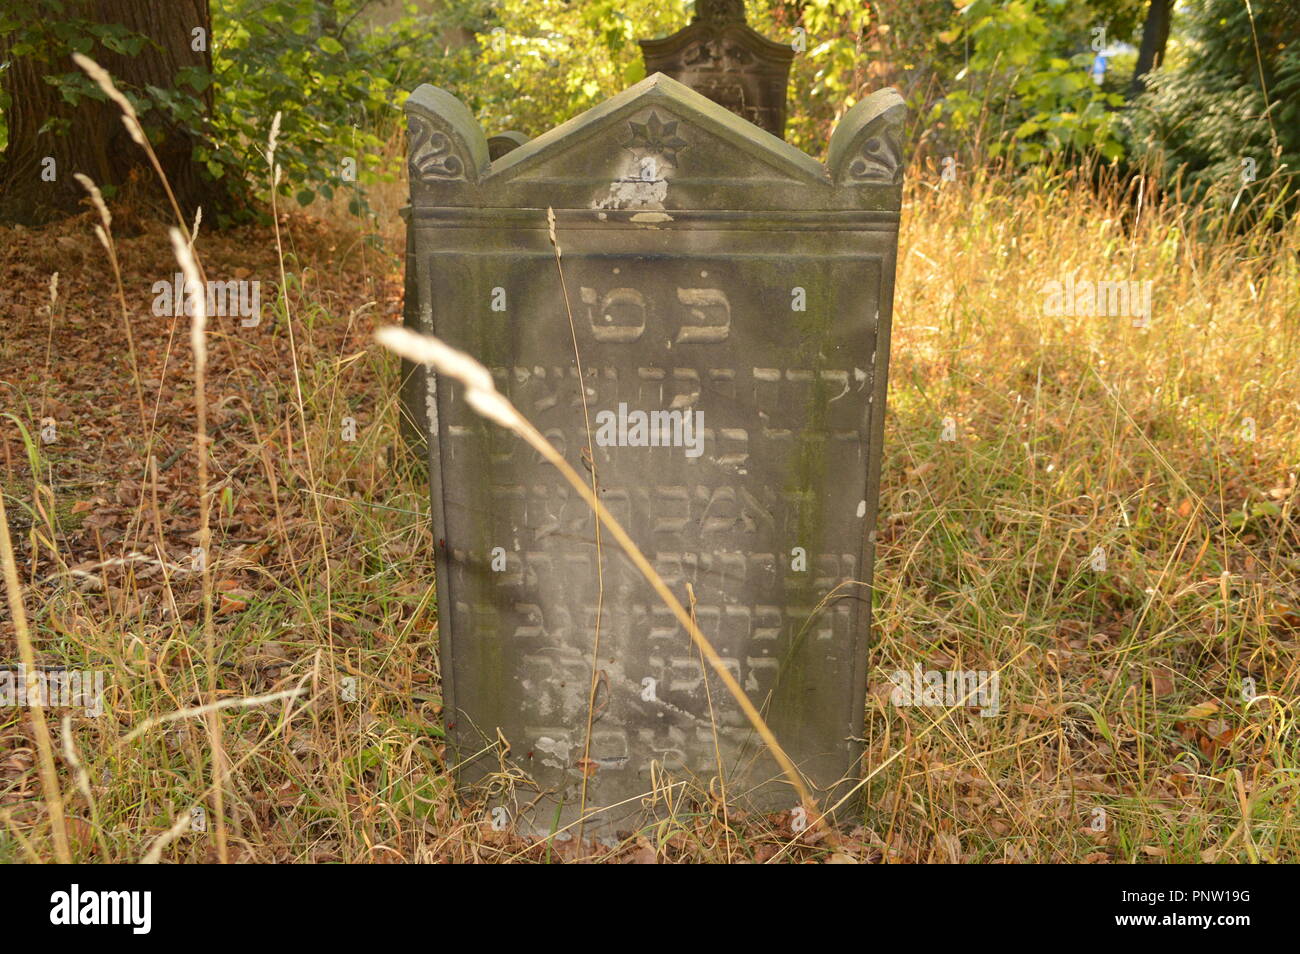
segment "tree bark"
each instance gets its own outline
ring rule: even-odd
[[[10,143],[0,158],[0,219],[35,224],[82,210],[85,193],[72,176],[81,171],[101,186],[121,187],[153,204],[162,202],[165,194],[143,149],[130,139],[115,104],[83,98],[75,107],[65,102],[58,87],[45,83],[44,76],[78,70],[66,50],[19,56],[8,55],[13,38],[0,38],[0,63],[8,58],[11,67],[1,74],[11,103],[6,114]],[[84,0],[75,7],[71,16],[94,22],[120,25],[148,39],[136,56],[118,54],[96,43],[89,55],[109,71],[119,89],[148,96],[147,85],[192,97],[205,118],[212,112],[212,87],[197,95],[188,85],[177,90],[176,72],[186,66],[211,70],[211,18],[208,0]],[[191,157],[200,137],[155,108],[140,117],[184,215],[189,219],[201,205],[211,222],[213,212],[228,205],[228,196]],[[67,132],[41,128],[52,120],[67,120]],[[50,167],[46,157],[54,158],[53,181],[45,181]],[[194,31],[203,30],[200,43]]]
[[[1174,0],[1151,0],[1143,27],[1140,47],[1133,77],[1128,90],[1129,99],[1144,91],[1146,75],[1163,62],[1171,25],[1173,4]]]

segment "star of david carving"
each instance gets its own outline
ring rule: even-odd
[[[624,146],[632,151],[641,150],[659,155],[669,162],[675,165],[677,161],[677,153],[689,145],[684,139],[677,135],[678,120],[662,122],[655,111],[651,111],[648,120],[644,123],[628,120],[633,138]]]

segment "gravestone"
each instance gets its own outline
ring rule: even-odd
[[[407,325],[470,353],[490,369],[497,386],[582,474],[594,467],[601,499],[684,603],[691,585],[699,625],[826,805],[848,792],[860,772],[873,546],[902,176],[902,102],[894,90],[880,90],[848,111],[831,138],[825,165],[660,73],[493,161],[484,134],[466,107],[446,91],[423,85],[408,98],[410,185]],[[656,787],[694,779],[702,787],[721,770],[729,798],[765,810],[793,809],[798,798],[739,710],[669,612],[606,532],[597,551],[594,516],[561,476],[516,436],[476,416],[454,384],[428,372],[412,376],[427,412],[444,711],[459,784],[487,783],[493,806],[522,831],[543,835],[576,819],[586,774],[587,832],[607,836],[630,825]],[[547,208],[553,207],[573,330],[548,233]],[[593,665],[598,685],[588,761],[584,756]],[[503,796],[503,769],[515,774],[513,796]]]
[[[791,47],[768,39],[745,24],[743,0],[696,0],[696,14],[688,26],[666,38],[639,40],[643,54],[647,75],[662,72],[778,137],[784,138],[788,78],[794,53]]]

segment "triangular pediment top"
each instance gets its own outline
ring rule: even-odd
[[[577,149],[606,130],[615,131],[620,138],[626,136],[626,118],[650,107],[657,107],[674,119],[711,134],[740,150],[750,160],[768,167],[780,176],[811,186],[831,186],[831,179],[824,165],[788,143],[747,121],[679,82],[661,73],[656,73],[619,94],[537,137],[493,162],[484,180],[485,184],[518,178],[572,150]]]
[[[413,207],[533,208],[546,207],[607,211],[768,210],[871,210],[896,212],[900,209],[906,108],[896,90],[877,90],[846,113],[832,134],[825,164],[668,76],[658,73],[540,136],[501,154],[501,150],[524,137],[513,135],[493,149],[472,115],[452,94],[425,83],[412,92],[405,105],[409,131],[407,166]]]

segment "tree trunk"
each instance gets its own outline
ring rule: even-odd
[[[1172,16],[1173,0],[1151,0],[1142,32],[1142,37],[1134,73],[1128,92],[1129,99],[1139,94],[1145,89],[1144,77],[1152,70],[1162,64],[1170,31]]]
[[[143,149],[130,139],[115,104],[83,98],[75,107],[65,102],[58,87],[45,83],[44,76],[78,70],[65,49],[11,57],[12,36],[0,39],[0,63],[8,59],[11,67],[0,74],[11,102],[6,114],[10,143],[0,158],[0,219],[30,223],[46,221],[82,210],[85,193],[72,176],[79,171],[101,186],[124,187],[152,204],[164,201],[164,192]],[[84,0],[70,11],[69,18],[123,26],[147,39],[136,56],[116,53],[97,43],[88,54],[109,71],[119,89],[148,97],[147,85],[190,96],[205,117],[212,112],[212,87],[197,95],[189,86],[177,90],[176,72],[186,66],[211,71],[211,18],[208,0]],[[140,117],[183,212],[188,220],[201,205],[209,222],[216,220],[212,212],[229,204],[227,195],[191,157],[200,137],[176,124],[160,110],[150,110]],[[67,130],[40,129],[52,120],[66,120]]]

